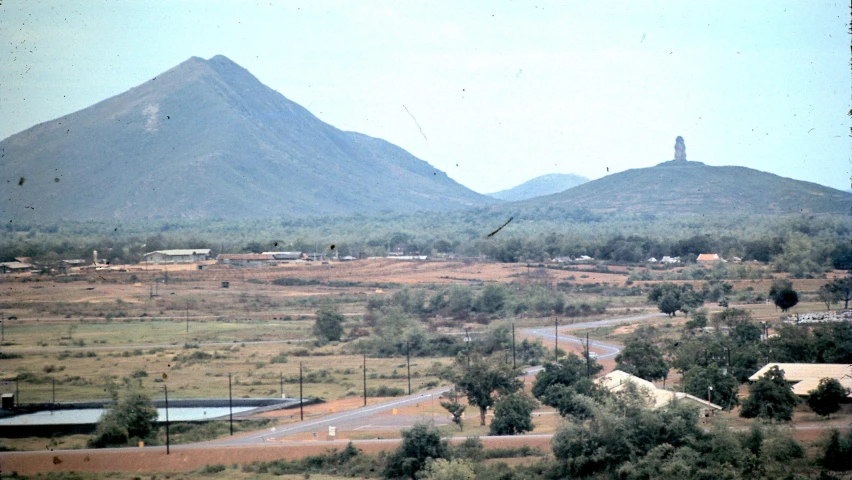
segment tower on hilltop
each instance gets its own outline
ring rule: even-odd
[[[677,161],[686,161],[686,151],[685,144],[684,140],[682,136],[676,136],[676,143],[674,147],[675,151],[675,155],[674,160]]]

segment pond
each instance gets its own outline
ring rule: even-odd
[[[4,418],[0,418],[0,426],[45,425],[72,425],[93,424],[97,422],[105,409],[97,408],[90,409],[74,409],[43,411]],[[169,409],[169,422],[186,421],[203,421],[223,417],[227,418],[229,411],[229,407],[175,407]],[[258,408],[254,406],[233,407],[233,414],[243,413]],[[158,422],[165,422],[165,408],[158,408]]]

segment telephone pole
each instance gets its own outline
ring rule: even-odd
[[[516,368],[516,360],[515,341],[515,326],[513,322],[512,324],[512,351],[513,369]]]
[[[164,384],[165,406],[165,419],[166,439],[167,455],[171,454],[170,453],[170,445],[169,422],[169,417],[168,396],[167,385]]]
[[[233,436],[233,422],[232,393],[231,372],[228,375],[229,399],[229,421],[230,435]]]
[[[406,356],[407,366],[408,388],[408,395],[411,395],[411,383],[410,360],[410,342],[406,342]]]
[[[363,384],[364,406],[368,405],[367,404],[367,387],[366,376],[367,378],[366,371],[366,354],[364,354],[363,357]]]
[[[304,421],[303,402],[303,386],[302,365],[302,361],[299,364],[299,395],[300,399],[299,403],[300,409],[300,420]]]
[[[554,351],[555,357],[555,361],[558,361],[558,317],[554,317],[555,323],[555,332],[554,336],[555,342],[555,347]]]

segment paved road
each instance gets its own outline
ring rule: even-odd
[[[358,409],[328,415],[324,417],[277,428],[254,432],[246,435],[221,439],[210,443],[218,445],[241,445],[263,443],[273,441],[278,438],[305,432],[316,432],[320,435],[324,435],[328,427],[338,425],[344,421],[349,424],[359,420],[365,424],[369,423],[369,418],[377,414],[416,403],[435,400],[451,387],[442,387]],[[651,314],[646,315],[617,318],[571,324],[560,326],[559,341],[585,343],[584,339],[562,334],[563,330],[574,330],[607,326],[625,323],[629,323],[661,317],[664,314]],[[590,347],[593,352],[598,353],[598,358],[613,358],[620,350],[620,345],[598,341],[590,341]],[[546,327],[523,330],[527,334],[544,338],[554,338],[553,329]],[[542,367],[531,367],[524,370],[527,375],[537,373]]]
[[[625,323],[630,323],[657,318],[665,316],[665,314],[659,313],[657,314],[649,314],[637,316],[616,318],[603,320],[568,324],[559,326],[559,331],[558,340],[565,342],[583,345],[586,340],[574,336],[564,335],[560,332],[567,330],[576,330],[605,327]],[[590,349],[598,355],[598,359],[614,358],[621,350],[620,346],[615,344],[594,340],[590,340]],[[532,335],[551,340],[555,338],[554,328],[548,327],[523,330],[523,332]]]

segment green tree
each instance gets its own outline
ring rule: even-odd
[[[707,367],[696,366],[688,370],[685,374],[682,380],[682,385],[685,392],[702,399],[707,399],[709,394],[709,399],[711,402],[721,406],[726,409],[732,408],[738,404],[737,395],[739,384],[735,378],[729,374],[723,372],[722,368],[715,365],[711,365]]]
[[[532,413],[539,403],[527,395],[522,391],[503,396],[496,402],[494,410],[494,418],[490,424],[490,435],[513,435],[525,433],[533,430],[534,426],[532,422]]]
[[[844,277],[835,279],[830,282],[830,288],[836,293],[838,300],[844,301],[844,309],[849,309],[849,303],[852,298],[852,270],[848,275]]]
[[[772,420],[787,421],[791,420],[794,406],[799,402],[784,377],[784,373],[777,366],[773,366],[755,382],[749,386],[749,396],[743,404],[740,414],[743,418],[753,418],[757,417]]]
[[[477,304],[478,310],[488,313],[497,313],[503,309],[507,301],[509,294],[507,287],[503,284],[488,284],[483,290],[478,300]]]
[[[828,312],[831,308],[831,304],[836,303],[839,298],[838,292],[829,284],[824,285],[820,286],[817,291],[817,295],[820,299],[825,305]]]
[[[785,311],[798,303],[798,295],[792,287],[792,282],[785,279],[776,279],[772,282],[768,296],[772,299],[775,305]]]
[[[440,405],[452,415],[452,421],[459,426],[461,432],[463,429],[463,416],[466,406],[458,402],[458,395],[454,388],[446,392],[447,401],[441,401]]]
[[[814,390],[810,391],[807,400],[808,406],[818,415],[830,418],[831,414],[837,412],[840,408],[840,402],[846,400],[849,394],[849,390],[842,386],[838,380],[833,378],[822,378],[819,383],[818,387]]]
[[[682,308],[678,295],[674,293],[668,292],[661,297],[658,303],[658,307],[661,312],[666,314],[672,316],[676,315],[676,312]]]
[[[623,350],[615,357],[616,365],[616,369],[620,370],[650,381],[667,378],[669,367],[666,362],[661,351],[650,341],[642,339],[631,339],[626,344]]]
[[[469,461],[462,459],[454,459],[450,461],[443,459],[439,459],[428,462],[426,467],[423,471],[419,478],[423,480],[475,480],[476,476],[472,466]]]
[[[474,405],[480,409],[480,425],[485,426],[487,409],[495,404],[497,396],[510,394],[522,388],[522,382],[516,378],[519,372],[500,361],[495,361],[479,356],[472,358],[465,358],[460,356],[457,361],[457,371],[453,379],[457,390],[467,396],[469,405]]]
[[[317,343],[324,344],[333,341],[339,341],[343,332],[342,324],[345,318],[333,307],[325,306],[316,312],[315,323],[312,330],[313,334],[317,339]]]
[[[842,436],[838,430],[832,429],[829,433],[827,438],[823,443],[823,455],[820,462],[824,468],[835,471],[845,471],[852,470],[852,432],[848,432],[846,435]]]
[[[782,312],[785,312],[797,304],[799,299],[798,294],[795,290],[789,289],[785,289],[780,291],[775,301],[776,306],[782,309]]]
[[[158,416],[156,408],[152,406],[150,398],[146,396],[141,392],[130,389],[124,397],[106,410],[98,422],[94,436],[88,442],[88,446],[92,448],[100,448],[116,446],[124,446],[134,439],[144,440],[150,437],[154,430],[154,424]]]
[[[768,295],[768,297],[774,301],[778,296],[781,291],[787,289],[792,289],[792,282],[789,280],[781,278],[777,278],[772,281]]]
[[[417,423],[410,429],[402,431],[402,444],[389,456],[384,473],[387,478],[408,478],[415,479],[418,472],[425,467],[429,459],[447,459],[451,456],[448,443],[442,439],[439,431],[435,427],[425,423]]]
[[[572,352],[565,356],[560,358],[558,362],[549,362],[545,364],[543,369],[537,373],[531,392],[534,397],[542,401],[545,405],[554,406],[549,404],[545,399],[547,390],[551,387],[557,385],[561,385],[569,387],[574,387],[581,379],[585,379],[589,375],[593,376],[600,372],[603,368],[595,359],[589,359],[588,365],[586,359],[581,358]]]

